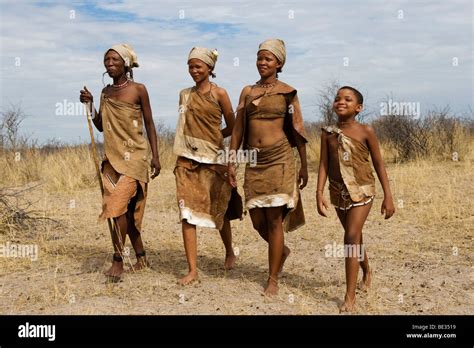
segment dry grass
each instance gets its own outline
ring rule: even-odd
[[[175,199],[175,186],[172,172],[173,156],[162,157],[164,169],[161,175],[150,184],[143,235],[152,267],[144,272],[126,275],[121,283],[106,284],[102,273],[111,260],[112,248],[106,225],[96,223],[101,206],[100,195],[94,176],[94,168],[87,146],[68,148],[49,154],[41,154],[36,150],[22,152],[21,161],[15,162],[13,153],[0,154],[1,177],[0,187],[20,186],[38,180],[42,185],[28,192],[28,198],[43,215],[61,221],[61,226],[52,225],[30,226],[34,231],[16,230],[0,225],[0,245],[7,243],[37,244],[39,248],[39,260],[0,257],[0,306],[2,314],[291,314],[336,314],[345,290],[344,259],[325,257],[325,244],[342,243],[342,229],[333,211],[327,220],[317,215],[315,206],[316,164],[319,154],[319,138],[312,132],[308,152],[311,165],[310,184],[303,192],[307,223],[303,228],[285,236],[291,251],[281,283],[280,295],[273,299],[264,298],[260,293],[267,274],[267,246],[253,229],[249,217],[232,223],[234,242],[240,253],[237,268],[227,273],[222,268],[224,249],[216,230],[198,229],[201,283],[186,287],[177,286],[176,281],[187,269]],[[472,152],[467,152],[459,162],[420,160],[402,164],[389,163],[387,167],[398,212],[391,220],[385,221],[379,214],[382,195],[381,186],[364,230],[364,239],[375,274],[373,288],[368,294],[358,293],[359,313],[378,314],[425,313],[434,314],[468,314],[473,313],[472,276],[474,191],[471,181],[474,160]],[[390,149],[384,148],[385,157],[390,161]],[[162,145],[163,154],[170,150]]]

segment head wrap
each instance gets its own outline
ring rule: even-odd
[[[189,54],[188,61],[194,58],[199,59],[212,68],[214,67],[217,60],[218,54],[217,48],[212,50],[207,48],[197,47],[193,47],[190,52]]]
[[[137,60],[137,56],[135,52],[131,46],[127,44],[116,44],[111,47],[105,52],[104,56],[106,55],[108,51],[113,50],[119,54],[124,61],[126,67],[134,68],[135,67],[139,67],[138,61]]]
[[[259,51],[263,50],[267,50],[274,54],[278,60],[282,65],[282,67],[285,63],[286,57],[286,52],[285,45],[284,41],[283,41],[279,39],[270,39],[263,42],[259,45]]]

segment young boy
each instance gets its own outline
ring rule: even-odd
[[[384,192],[384,197],[381,208],[382,213],[388,220],[395,212],[388,179],[380,152],[377,138],[373,129],[369,126],[361,124],[356,121],[356,116],[363,109],[363,95],[354,88],[349,86],[339,88],[332,107],[338,116],[337,126],[324,127],[321,138],[320,162],[316,195],[318,213],[326,218],[328,205],[323,196],[323,191],[328,175],[330,182],[329,186],[331,202],[334,206],[345,232],[344,237],[345,250],[357,250],[357,253],[345,254],[346,284],[346,292],[344,302],[340,309],[341,312],[350,312],[354,310],[356,286],[359,264],[363,272],[363,278],[360,284],[361,290],[367,290],[371,283],[371,273],[366,252],[363,248],[362,228],[370,211],[375,195],[375,180],[370,165],[369,154],[371,158]]]
[[[118,279],[124,271],[122,254],[126,236],[128,233],[137,258],[137,263],[131,268],[136,271],[148,266],[140,232],[145,206],[147,192],[149,156],[149,146],[151,145],[152,158],[151,163],[151,179],[155,178],[159,173],[161,167],[159,161],[157,145],[157,138],[147,91],[145,86],[133,81],[133,67],[138,67],[137,56],[131,47],[126,44],[119,44],[112,47],[104,53],[104,64],[107,73],[113,80],[113,84],[107,86],[102,90],[100,108],[98,114],[92,105],[93,97],[86,87],[80,93],[80,102],[85,103],[90,103],[94,124],[98,130],[104,133],[104,147],[105,153],[102,169],[104,189],[103,208],[100,220],[114,218],[115,226],[112,238],[114,249],[113,261],[112,265],[105,275]],[[148,136],[149,144],[143,134],[143,122]]]

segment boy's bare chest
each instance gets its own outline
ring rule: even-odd
[[[350,131],[344,130],[343,134],[348,137],[361,143],[365,145],[366,145],[367,141],[365,136],[359,132]],[[333,146],[337,147],[339,143],[338,139],[338,135],[337,133],[333,133],[328,136],[328,144]]]

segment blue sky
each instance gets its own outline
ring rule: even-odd
[[[134,72],[135,80],[148,86],[154,119],[174,129],[177,119],[178,92],[193,83],[187,72],[186,60],[190,49],[195,45],[219,49],[215,83],[227,89],[235,108],[242,87],[258,80],[255,60],[258,44],[268,38],[282,38],[287,45],[287,61],[280,79],[294,86],[299,92],[305,120],[318,120],[317,92],[333,81],[354,86],[365,95],[367,110],[377,113],[382,102],[390,95],[394,101],[420,103],[421,112],[450,105],[453,112],[459,115],[468,115],[473,106],[473,17],[472,0],[436,1],[266,1],[139,1],[4,1],[0,2],[1,32],[1,110],[6,110],[11,103],[20,104],[28,116],[23,123],[22,132],[44,142],[51,138],[72,143],[88,141],[88,130],[83,115],[56,114],[58,103],[77,103],[80,88],[85,85],[94,93],[97,107],[99,94],[102,88],[103,52],[114,43],[127,42],[135,48],[140,65]]]

